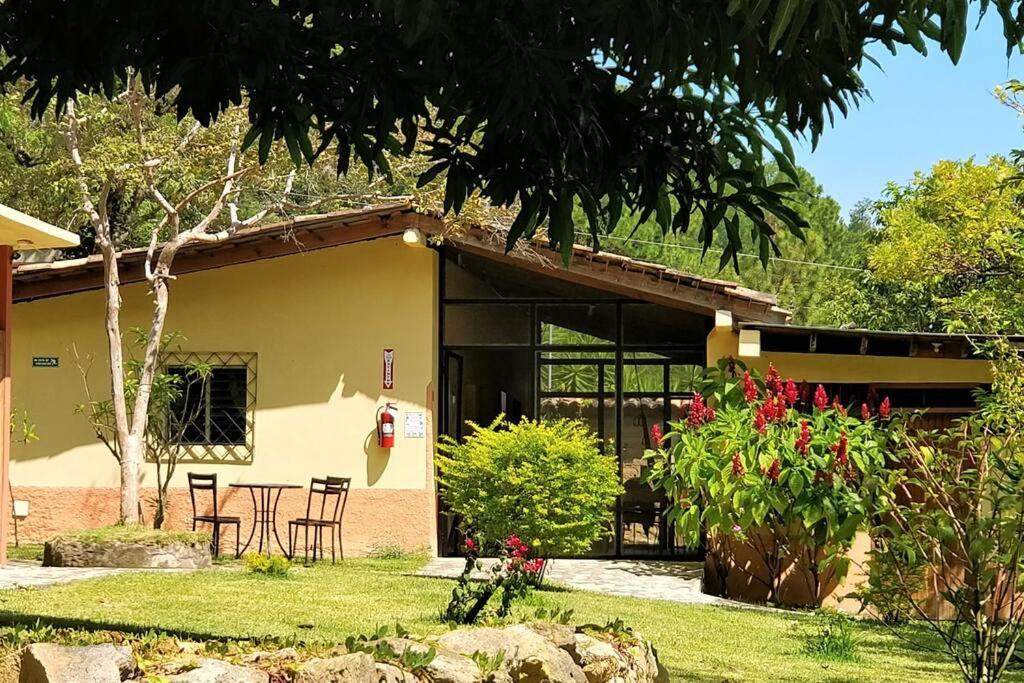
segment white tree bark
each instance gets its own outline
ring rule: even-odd
[[[169,304],[169,282],[174,279],[172,272],[173,260],[180,249],[192,242],[217,242],[228,238],[240,228],[255,224],[273,211],[279,211],[286,207],[294,179],[294,171],[288,175],[281,200],[243,220],[239,219],[235,201],[238,191],[237,183],[250,169],[238,170],[238,128],[234,132],[234,140],[227,159],[225,175],[192,191],[176,204],[172,204],[159,190],[155,175],[164,159],[147,157],[142,111],[145,102],[138,80],[134,79],[129,88],[138,141],[143,157],[141,165],[149,193],[165,213],[163,219],[152,227],[145,265],[146,278],[153,296],[153,309],[135,396],[130,401],[125,391],[126,374],[120,320],[121,305],[118,253],[107,210],[110,182],[105,182],[98,198],[94,202],[84,168],[79,138],[79,122],[73,101],[67,104],[65,136],[66,145],[77,172],[83,208],[96,232],[96,243],[104,261],[105,323],[117,448],[120,456],[120,522],[128,524],[141,522],[140,485],[153,380],[159,368],[161,343]],[[190,228],[182,230],[180,224],[181,211],[205,193],[219,185],[220,193],[204,217]],[[227,225],[215,232],[210,232],[226,206],[230,209]],[[186,147],[198,128],[198,123],[182,139],[178,152]],[[160,236],[167,231],[167,240],[160,245]]]

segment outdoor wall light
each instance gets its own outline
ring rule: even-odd
[[[426,241],[422,232],[422,231],[416,228],[408,228],[403,233],[402,239],[405,244],[414,247],[426,247]]]

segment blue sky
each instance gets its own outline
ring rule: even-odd
[[[808,141],[796,147],[797,158],[841,205],[846,213],[862,198],[877,198],[888,181],[906,182],[916,170],[926,170],[941,159],[983,158],[1024,146],[1024,123],[992,96],[993,87],[1013,77],[1024,81],[1024,58],[1015,55],[1008,63],[999,23],[993,12],[976,31],[970,31],[960,63],[954,67],[947,56],[933,47],[926,58],[908,49],[894,57],[884,49],[873,51],[885,72],[870,64],[861,72],[872,97],[823,134],[817,149],[812,153]]]

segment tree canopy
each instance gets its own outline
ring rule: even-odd
[[[835,322],[853,322],[870,328],[991,333],[1019,333],[1024,331],[1024,187],[1017,179],[1020,170],[1001,156],[984,163],[969,161],[941,161],[927,173],[918,173],[907,185],[890,184],[875,209],[880,230],[877,243],[867,254],[868,273],[846,291],[836,292]]]
[[[301,0],[104,2],[73,0],[8,0],[0,5],[0,44],[7,58],[0,81],[9,84],[26,79],[35,116],[82,93],[115,97],[130,73],[139,73],[156,98],[170,100],[180,118],[189,113],[206,125],[231,106],[247,102],[250,143],[267,159],[274,140],[283,139],[295,162],[333,153],[343,174],[355,157],[373,171],[388,171],[388,154],[421,155],[430,162],[418,176],[422,183],[445,173],[444,209],[458,211],[474,191],[498,207],[517,207],[509,241],[531,234],[545,221],[550,237],[566,251],[573,237],[573,206],[581,206],[594,236],[612,231],[623,213],[655,219],[662,232],[688,230],[692,215],[701,217],[700,243],[710,245],[720,233],[728,258],[750,243],[766,262],[782,229],[800,233],[806,222],[785,201],[796,180],[790,137],[807,135],[814,142],[837,113],[845,115],[866,93],[858,72],[871,59],[870,46],[926,52],[931,43],[957,62],[966,38],[971,2],[938,0],[710,0],[668,2],[436,0]],[[976,0],[975,7],[999,16],[1010,53],[1024,39],[1024,4],[1019,0]],[[767,178],[766,162],[778,163],[789,179]]]
[[[736,276],[740,283],[750,288],[776,294],[781,306],[793,312],[794,322],[801,324],[828,324],[848,313],[845,301],[837,299],[837,293],[861,281],[869,247],[878,232],[873,229],[870,204],[862,201],[847,219],[842,218],[839,206],[804,168],[798,168],[800,190],[791,194],[786,202],[808,225],[803,240],[787,233],[779,236],[779,246],[785,258],[771,260],[765,267],[742,268]],[[604,239],[604,247],[616,253],[664,264],[681,271],[709,276],[718,276],[726,236],[719,234],[706,254],[696,234],[660,236],[660,231],[653,219],[637,227],[624,224]],[[770,181],[782,174],[769,166],[766,173]],[[749,230],[749,223],[745,218],[741,220],[741,230]],[[701,229],[699,217],[695,219],[698,234]],[[739,258],[751,259],[755,254],[743,254]]]

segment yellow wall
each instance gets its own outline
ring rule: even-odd
[[[738,354],[739,335],[729,326],[718,326],[708,335],[707,362],[710,367],[720,359],[733,357],[762,372],[766,371],[769,363],[773,364],[783,376],[812,383],[952,384],[977,384],[990,382],[989,364],[984,360],[941,358],[890,357],[860,355],[762,352],[759,357],[743,357]]]
[[[254,461],[249,465],[181,465],[174,484],[185,485],[185,471],[216,471],[223,486],[231,482],[308,483],[311,476],[351,476],[353,488],[424,489],[431,487],[431,416],[436,373],[436,253],[430,249],[412,248],[391,238],[186,275],[173,282],[167,329],[186,335],[181,350],[255,352],[257,356],[257,393]],[[115,460],[94,438],[83,417],[72,412],[86,397],[72,349],[84,357],[93,356],[92,385],[97,395],[109,395],[101,292],[95,291],[15,305],[14,314],[14,402],[17,409],[26,409],[41,440],[14,448],[11,475],[13,486],[112,487],[119,483]],[[396,445],[389,453],[376,447],[374,429],[376,408],[388,399],[399,402]],[[126,286],[123,327],[146,326],[152,309],[144,285]],[[423,439],[404,438],[405,411],[426,411],[429,430]],[[382,391],[382,351],[395,348],[395,390]],[[32,368],[32,356],[60,356],[59,368]],[[145,485],[155,484],[152,466],[147,466]],[[377,304],[382,296],[391,303],[386,309]]]

